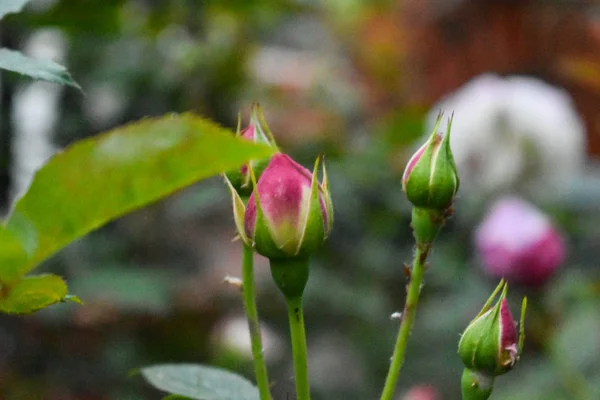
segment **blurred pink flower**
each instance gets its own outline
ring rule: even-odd
[[[548,216],[533,205],[519,198],[510,196],[499,199],[491,208],[475,232],[475,244],[481,261],[486,271],[491,275],[497,277],[503,277],[512,282],[527,285],[541,285],[548,279],[563,262],[565,257],[565,242],[559,233],[554,227]]]
[[[402,398],[402,400],[436,400],[439,398],[437,390],[433,387],[425,384],[415,386],[408,391]]]

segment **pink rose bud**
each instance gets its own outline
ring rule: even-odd
[[[547,281],[564,260],[565,256],[565,245],[561,236],[553,226],[548,216],[544,214],[534,206],[516,197],[505,197],[495,203],[475,232],[475,243],[479,256],[484,267],[489,274],[496,277],[503,277],[512,282],[527,285],[540,285]]]
[[[240,132],[240,127],[238,123],[237,135],[243,139],[257,143],[262,143],[276,148],[277,146],[270,130],[269,129],[259,105],[256,103],[252,106],[250,122],[248,126]],[[237,170],[228,172],[226,175],[232,186],[243,196],[249,196],[252,191],[251,178],[249,172],[248,165],[243,165]],[[251,161],[250,163],[257,178],[261,175],[269,160],[261,160]]]
[[[278,153],[272,157],[257,184],[245,208],[236,192],[232,190],[234,198],[234,212],[239,234],[246,243],[253,244],[258,253],[271,259],[306,258],[318,250],[331,231],[333,219],[333,212],[325,168],[323,168],[323,184],[317,181],[318,159],[313,173],[300,165],[285,154]]]
[[[471,322],[464,332],[459,343],[459,352],[466,367],[478,371],[482,371],[494,376],[502,374],[510,370],[516,364],[522,345],[519,337],[523,335],[518,332],[516,323],[509,308],[506,297],[508,289],[508,284],[502,280],[475,319]],[[523,327],[526,305],[526,300],[524,298],[521,315],[521,329]],[[499,296],[494,307],[490,306],[499,292]]]
[[[524,299],[521,312],[520,333],[510,311],[506,298],[508,285],[502,280],[480,312],[468,326],[464,332],[459,343],[459,354],[466,370],[463,376],[463,398],[486,399],[489,395],[493,386],[494,378],[511,370],[518,360],[522,349],[524,336],[523,329],[526,306],[526,299]],[[491,305],[500,290],[501,294],[493,308]]]
[[[445,135],[438,131],[442,116],[440,113],[436,124],[428,140],[411,158],[407,164],[402,179],[402,186],[407,197],[414,207],[444,211],[450,207],[459,187],[459,179],[450,145],[451,119],[449,120],[447,130]]]

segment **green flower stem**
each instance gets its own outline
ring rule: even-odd
[[[408,341],[416,315],[416,308],[418,303],[423,276],[425,269],[425,264],[431,245],[430,243],[417,245],[415,253],[414,260],[407,292],[407,296],[397,339],[391,363],[380,400],[392,400],[400,372],[405,356]]]
[[[288,311],[289,322],[290,326],[296,385],[297,400],[310,400],[310,391],[308,375],[307,356],[307,351],[302,302],[302,296],[296,297],[286,297],[286,303]]]
[[[297,400],[310,400],[310,394],[307,361],[307,351],[304,322],[303,311],[302,296],[309,277],[309,260],[306,258],[292,258],[290,259],[270,259],[270,264],[272,276],[277,286],[285,297],[290,327],[296,384]]]
[[[248,321],[252,352],[254,361],[254,369],[261,400],[272,400],[269,388],[269,383],[266,365],[264,360],[260,328],[256,303],[254,289],[253,254],[253,250],[251,246],[243,244],[242,265],[243,301]]]

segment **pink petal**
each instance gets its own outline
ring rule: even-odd
[[[404,188],[405,187],[408,181],[410,174],[414,168],[429,144],[429,142],[427,142],[421,146],[414,154],[410,159],[408,162],[403,174],[402,180],[402,184]]]
[[[260,198],[260,204],[264,215],[270,226],[276,228],[282,224],[296,228],[298,233],[300,228],[300,219],[303,203],[307,201],[306,192],[309,196],[312,180],[312,173],[285,154],[278,153],[272,157],[267,167],[263,172],[257,184],[257,188]],[[253,192],[249,199],[245,216],[245,229],[248,236],[253,237],[256,220],[256,210],[255,193]],[[326,209],[324,202],[321,196],[321,209],[324,215],[325,225],[327,224]]]
[[[511,360],[515,363],[517,355],[518,333],[516,325],[511,313],[506,299],[504,298],[500,306],[500,347],[501,351],[506,351],[510,352]]]

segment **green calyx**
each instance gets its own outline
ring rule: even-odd
[[[308,258],[296,258],[292,259],[270,259],[270,267],[272,276],[274,281],[284,296],[288,299],[301,298],[307,283],[309,276],[309,262]]]
[[[463,372],[461,382],[462,396],[462,400],[485,400],[489,398],[492,392],[494,383],[495,377],[487,375],[465,368]]]
[[[413,234],[418,245],[422,245],[431,244],[444,224],[447,212],[432,209],[413,207],[412,212],[412,218],[411,225],[413,230]]]
[[[442,117],[440,113],[430,138],[418,152],[410,160],[403,178],[403,188],[410,202],[416,207],[438,210],[446,210],[451,204],[458,190],[460,181],[450,146],[450,136],[452,117],[449,119],[445,136],[438,132]]]

